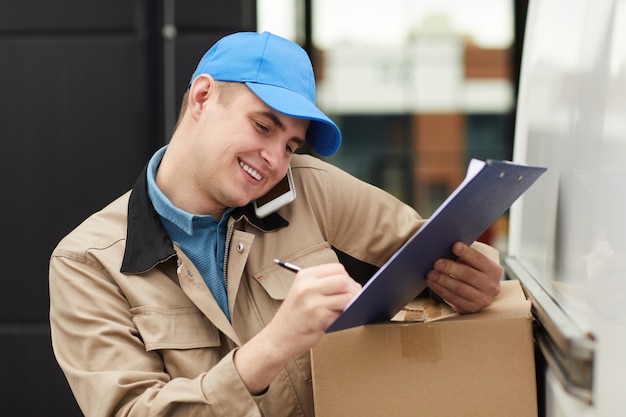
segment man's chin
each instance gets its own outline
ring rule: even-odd
[[[241,207],[245,207],[246,206],[254,201],[254,199],[250,199],[249,197],[245,197],[247,198],[232,199],[228,205],[227,206],[231,208]]]

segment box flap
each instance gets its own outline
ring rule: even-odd
[[[390,321],[401,322],[427,322],[444,318],[458,314],[447,304],[442,302],[439,302],[431,298],[418,298],[412,301],[393,317]]]
[[[399,322],[429,322],[442,319],[449,320],[485,319],[491,316],[501,319],[505,319],[517,317],[528,318],[531,314],[530,310],[531,304],[526,298],[519,281],[514,280],[501,281],[501,291],[494,301],[491,306],[478,313],[470,314],[458,314],[451,307],[445,303],[441,303],[431,298],[418,298],[412,301],[393,317],[390,321]]]

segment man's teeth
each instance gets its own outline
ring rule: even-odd
[[[240,166],[249,174],[257,180],[259,180],[259,182],[262,178],[262,176],[256,171],[250,167],[246,164],[240,161]]]

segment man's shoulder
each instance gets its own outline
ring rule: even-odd
[[[103,208],[89,216],[65,236],[58,244],[54,250],[52,256],[64,254],[73,253],[78,255],[83,254],[90,250],[95,250],[108,248],[112,246],[117,242],[125,240],[126,235],[128,212],[128,203],[130,192],[127,192],[113,201]]]
[[[350,175],[338,167],[317,157],[307,154],[296,154],[292,156],[290,164],[293,172],[300,171],[308,173],[307,176],[312,173],[316,172],[320,175],[336,177],[349,176]]]
[[[330,164],[314,156],[307,154],[294,154],[291,159],[291,163],[290,164],[292,168],[311,168],[324,169],[329,168]]]

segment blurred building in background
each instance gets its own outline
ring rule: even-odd
[[[485,49],[474,45],[471,40],[451,32],[417,32],[406,43],[395,48],[373,47],[365,45],[343,45],[320,53],[322,69],[318,85],[318,101],[321,107],[334,116],[341,125],[345,140],[341,149],[334,161],[362,178],[371,180],[427,214],[439,204],[438,189],[448,194],[462,179],[469,157],[504,159],[510,157],[512,141],[509,123],[514,101],[509,49]],[[407,166],[412,174],[399,176],[393,172]]]
[[[314,59],[318,81],[318,103],[341,127],[344,141],[338,154],[329,159],[352,174],[386,190],[417,209],[424,216],[429,216],[462,180],[470,158],[511,159],[514,126],[515,94],[512,47],[487,48],[476,45],[472,38],[451,28],[445,15],[435,15],[413,30],[403,43],[391,47],[345,42],[324,50],[315,50]],[[481,238],[491,244],[504,245],[506,230],[506,215]]]

